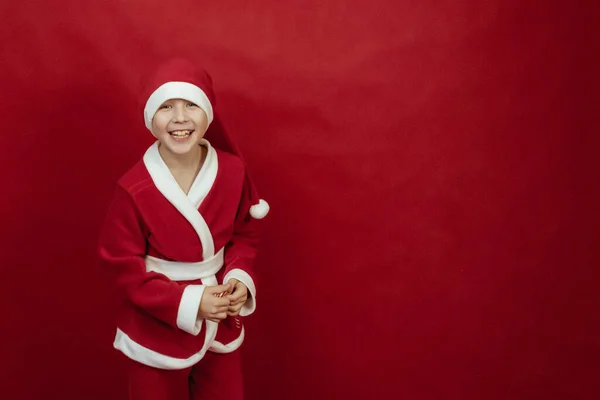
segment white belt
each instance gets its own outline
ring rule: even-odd
[[[163,274],[173,281],[181,281],[196,280],[214,276],[221,268],[224,262],[224,248],[223,248],[213,256],[200,262],[192,263],[169,261],[150,256],[145,256],[146,272],[155,272]]]

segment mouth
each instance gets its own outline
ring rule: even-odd
[[[175,130],[168,133],[177,141],[182,141],[186,139],[194,133],[194,130]]]

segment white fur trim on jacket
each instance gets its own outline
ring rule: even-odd
[[[198,363],[204,356],[206,352],[212,344],[216,335],[217,329],[217,323],[210,321],[205,321],[207,333],[205,342],[203,348],[197,353],[185,359],[172,357],[162,354],[145,347],[131,339],[126,333],[118,328],[113,345],[115,349],[120,351],[129,358],[133,360],[148,366],[160,369],[173,370],[178,370],[190,367]]]
[[[221,354],[230,353],[234,351],[240,347],[243,342],[245,335],[245,331],[243,325],[239,337],[227,344],[223,344],[214,339],[213,343],[209,349],[212,352]]]

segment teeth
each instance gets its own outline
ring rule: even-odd
[[[174,131],[173,130],[172,135],[177,136],[185,136],[191,133],[190,132],[189,130],[184,130],[182,131]]]

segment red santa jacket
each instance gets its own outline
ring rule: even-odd
[[[257,251],[256,220],[249,216],[250,204],[243,192],[247,177],[243,162],[234,155],[214,149],[207,140],[202,143],[208,148],[207,157],[188,194],[182,191],[158,152],[158,142],[151,146],[140,161],[119,180],[99,241],[99,255],[114,273],[115,281],[124,298],[119,312],[114,346],[132,359],[157,368],[170,369],[182,369],[195,364],[203,357],[206,351],[229,352],[239,347],[243,341],[244,331],[242,317],[253,313],[256,306],[256,281],[253,266]],[[197,318],[198,307],[205,287],[224,283],[234,277],[248,286],[249,298],[237,318],[230,317],[219,324]]]

